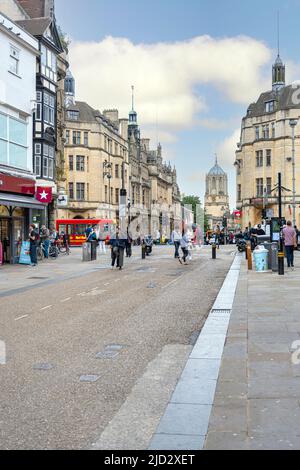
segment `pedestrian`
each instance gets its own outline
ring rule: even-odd
[[[180,258],[179,251],[180,247],[180,243],[182,236],[179,226],[176,226],[173,231],[171,235],[171,240],[175,247],[175,259],[176,259]]]
[[[98,238],[99,242],[99,250],[101,254],[103,252],[105,255],[106,253],[106,243],[107,235],[105,235],[105,230],[102,230],[102,227],[99,232]]]
[[[85,232],[85,234],[88,241],[90,235],[93,230],[92,226],[90,225],[89,224]]]
[[[299,237],[299,231],[296,225],[294,227],[296,233],[296,237],[297,245],[296,249],[298,252]]]
[[[34,224],[31,224],[29,228],[29,232],[30,250],[29,252],[31,261],[31,266],[37,266],[37,249],[39,238],[39,237],[38,233]]]
[[[88,242],[97,241],[97,237],[95,229],[95,227],[91,227],[91,231],[90,229],[87,240]]]
[[[127,228],[127,232],[126,249],[126,256],[127,258],[131,258],[132,254],[132,239],[129,232],[129,228]]]
[[[179,256],[179,260],[180,264],[182,264],[182,260],[183,261],[186,266],[187,264],[187,262],[186,261],[189,255],[188,249],[189,243],[189,239],[186,233],[183,230],[181,241],[180,239],[180,244],[183,255],[182,259]]]
[[[157,230],[156,233],[156,244],[158,244],[159,246],[161,239],[161,235],[159,230]]]
[[[111,252],[111,257],[112,261],[111,265],[111,269],[114,269],[116,263],[116,268],[119,268],[119,270],[122,270],[124,263],[124,249],[125,251],[126,240],[120,239],[120,231],[119,227],[117,227],[115,237],[110,238]]]
[[[220,242],[221,234],[220,226],[218,225],[216,226],[215,235],[215,242],[219,250],[220,246]]]
[[[49,257],[50,236],[50,232],[46,225],[42,225],[40,235],[40,239],[43,245],[43,250],[45,258],[48,259]]]
[[[294,228],[292,226],[292,222],[288,221],[286,226],[283,230],[284,243],[285,247],[286,254],[288,267],[294,270],[294,249],[295,249],[297,245],[296,232]]]

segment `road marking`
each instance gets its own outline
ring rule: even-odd
[[[82,293],[77,294],[77,296],[81,296],[86,294],[86,292],[82,292]]]
[[[68,298],[61,300],[61,303],[64,303],[72,299],[71,298],[70,296],[69,298]]]
[[[115,282],[119,282],[120,280],[121,279],[116,279]]]
[[[105,283],[104,286],[107,286],[111,283]]]
[[[23,315],[23,316],[16,318],[15,317],[15,321],[17,321],[28,317],[30,315]]]
[[[41,311],[46,310],[52,308],[52,305],[47,305],[49,306],[46,306],[42,308],[41,307]]]

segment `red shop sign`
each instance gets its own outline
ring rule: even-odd
[[[35,181],[27,178],[22,178],[4,174],[0,172],[0,192],[6,192],[34,196],[35,192]]]

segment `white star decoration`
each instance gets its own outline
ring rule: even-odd
[[[40,194],[40,198],[43,199],[47,200],[48,195],[49,194],[45,192],[45,190],[41,193]]]

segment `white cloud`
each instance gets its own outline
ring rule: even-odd
[[[232,167],[235,161],[235,152],[237,149],[237,144],[240,140],[240,136],[241,130],[242,129],[238,128],[228,137],[222,142],[219,145],[217,151],[219,160],[221,165],[228,166]]]
[[[247,104],[257,97],[264,81],[263,74],[263,67],[271,58],[271,52],[262,42],[246,37],[215,39],[205,35],[185,41],[172,43],[134,44],[127,39],[108,37],[99,42],[73,42],[70,47],[70,65],[76,79],[77,99],[86,101],[92,106],[100,109],[118,107],[122,116],[126,116],[130,108],[130,87],[134,83],[136,91],[136,106],[141,124],[155,127],[155,123],[169,142],[173,139],[172,135],[178,130],[191,128],[195,124],[197,119],[209,106],[201,89],[201,85],[210,85],[222,92],[227,100],[236,103]]]

